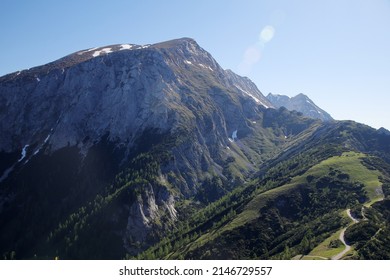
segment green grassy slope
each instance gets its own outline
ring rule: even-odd
[[[336,242],[340,230],[351,222],[343,213],[347,208],[364,203],[368,205],[383,198],[381,178],[387,177],[377,169],[367,165],[366,161],[376,161],[373,157],[362,153],[350,151],[330,157],[310,166],[309,156],[294,158],[280,164],[269,171],[263,180],[256,180],[245,187],[236,190],[234,196],[227,195],[222,200],[208,206],[210,213],[200,213],[192,223],[187,224],[186,231],[182,228],[162,243],[146,252],[157,258],[232,258],[236,259],[265,258],[288,259],[298,255],[312,255],[304,258],[325,259],[343,250],[343,245]],[[158,246],[164,246],[170,249],[168,254],[160,255],[157,251]],[[300,164],[296,164],[297,158],[305,161]],[[148,254],[143,254],[140,258],[145,258]],[[238,202],[232,199],[241,198]],[[199,216],[208,217],[203,219]]]
[[[376,194],[376,190],[381,189],[381,184],[378,178],[381,175],[379,171],[366,169],[368,168],[363,165],[361,159],[367,156],[363,154],[354,152],[347,152],[339,156],[332,157],[314,166],[302,175],[293,178],[290,183],[268,191],[256,195],[246,206],[244,211],[243,211],[234,219],[224,227],[218,230],[218,234],[234,229],[258,218],[260,214],[258,210],[263,208],[268,202],[276,199],[280,196],[305,183],[308,177],[320,178],[327,175],[329,171],[341,174],[347,174],[349,177],[351,182],[358,182],[364,184],[364,188],[367,193],[370,202],[380,199],[381,195]],[[212,238],[216,236],[213,235],[208,238]]]

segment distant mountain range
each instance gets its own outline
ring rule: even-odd
[[[293,98],[270,95],[266,98],[253,82],[221,67],[211,55],[189,37],[150,45],[121,44],[83,50],[42,66],[5,75],[0,80],[0,254],[5,259],[302,259],[310,258],[390,259],[390,203],[390,137],[386,130],[377,130],[352,121],[335,121],[303,94]],[[338,257],[345,247],[339,238],[344,229],[343,240],[352,246],[353,250]],[[354,225],[349,215],[358,221]]]
[[[284,107],[290,110],[294,110],[302,113],[306,116],[313,118],[318,119],[325,121],[331,121],[334,119],[328,113],[319,107],[307,96],[301,93],[296,96],[290,98],[290,97],[283,95],[275,95],[269,92],[267,99],[277,108]]]

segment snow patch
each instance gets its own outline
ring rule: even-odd
[[[41,81],[39,77],[36,77],[36,79],[39,83]]]
[[[122,44],[120,50],[119,48],[120,52],[122,50],[128,50],[132,48],[133,46],[134,45],[126,44]]]
[[[315,110],[311,109],[310,112],[318,113],[318,114],[322,115],[322,114],[319,110]]]
[[[107,54],[112,52],[112,49],[110,48],[104,48],[98,51],[95,51],[92,56],[95,57],[96,57],[103,54]]]
[[[232,136],[233,137],[231,137],[234,142],[238,137],[237,136],[237,130],[235,130],[234,132],[233,130]]]
[[[257,122],[256,121],[252,121],[252,124],[256,124]]]
[[[51,136],[51,134],[49,134],[45,139],[42,145],[40,145],[40,147],[34,152],[32,156],[33,156],[37,155],[46,143],[47,143]],[[51,129],[51,133],[53,130],[54,129]],[[28,162],[27,160],[26,163]],[[31,160],[31,157],[30,158]]]
[[[234,86],[239,90],[249,96],[256,101],[256,103],[260,104],[266,108],[268,108],[270,107],[266,105],[262,102],[256,97],[252,94],[244,90],[239,86],[235,84]]]
[[[135,49],[138,49],[136,50],[141,49],[145,49],[150,47],[152,45],[148,44],[146,45],[141,46]]]
[[[94,50],[98,49],[98,47],[93,47],[95,48],[91,48],[87,50],[76,53],[79,55],[83,55],[85,53],[90,52]]]
[[[187,64],[192,65],[192,62],[187,60],[183,61]]]
[[[199,63],[198,65],[206,69],[209,69],[211,71],[215,71],[209,66],[207,66],[203,64]]]
[[[50,139],[51,135],[50,133],[45,139],[44,142],[45,145],[49,139]]]
[[[233,143],[235,141],[233,139],[229,138],[228,139],[229,141]]]
[[[28,144],[24,146],[21,153],[21,158],[17,161],[20,162],[26,157],[27,149],[29,146]]]

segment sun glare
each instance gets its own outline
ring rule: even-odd
[[[262,30],[260,34],[260,41],[264,42],[265,43],[269,42],[274,37],[275,31],[274,27],[270,25],[266,25]]]

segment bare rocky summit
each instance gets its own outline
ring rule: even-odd
[[[293,97],[289,97],[284,95],[276,95],[269,93],[266,98],[277,108],[284,107],[290,110],[294,110],[300,112],[306,116],[309,117],[326,121],[332,121],[333,119],[330,114],[325,111],[319,107],[307,96],[301,93]]]

